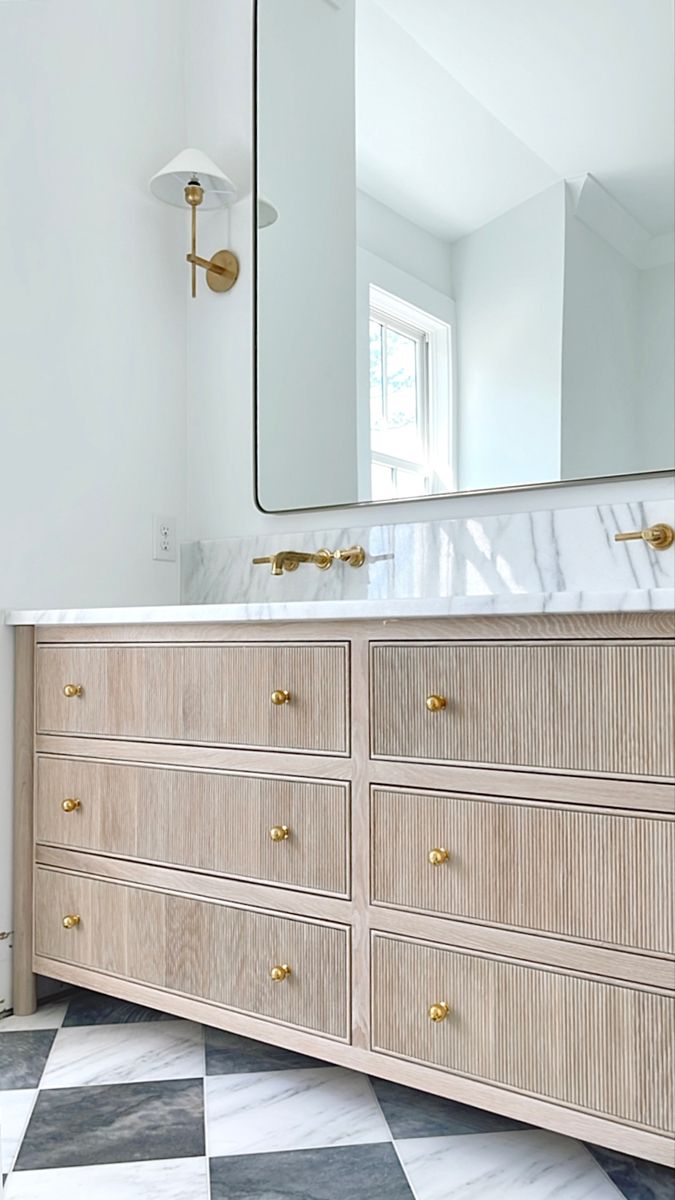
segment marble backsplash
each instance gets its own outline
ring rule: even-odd
[[[641,541],[615,543],[614,533],[640,529],[660,521],[675,525],[675,501],[654,501],[426,522],[327,528],[320,532],[287,534],[283,532],[248,537],[186,543],[181,547],[181,598],[183,604],[320,600],[376,600],[400,598],[440,598],[541,596],[543,609],[585,609],[591,597],[605,597],[608,609],[663,608],[671,604],[675,579],[675,548],[657,552]],[[288,548],[306,551],[343,548],[358,543],[366,549],[367,561],[359,570],[338,562],[325,572],[308,563],[282,576],[272,576],[269,565],[252,566],[251,559]]]

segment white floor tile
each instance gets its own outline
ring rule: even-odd
[[[617,1200],[619,1193],[586,1149],[578,1141],[543,1131],[528,1131],[398,1140],[396,1149],[417,1200],[505,1200]]]
[[[0,1175],[10,1170],[17,1152],[30,1116],[37,1093],[37,1089],[0,1090]]]
[[[208,1190],[206,1158],[189,1158],[47,1170],[14,1172],[7,1181],[5,1200],[148,1200],[155,1197],[162,1200],[207,1200]]]
[[[172,1021],[72,1027],[59,1030],[48,1058],[41,1084],[43,1089],[202,1077],[204,1070],[203,1032],[201,1027],[188,1021]]]
[[[388,1141],[391,1136],[367,1077],[334,1066],[320,1068],[207,1077],[205,1084],[208,1147],[211,1157]]]
[[[0,1019],[0,1033],[30,1030],[40,1030],[58,1028],[62,1025],[68,1006],[68,1002],[55,1002],[41,1006],[34,1014],[27,1016],[11,1016]]]

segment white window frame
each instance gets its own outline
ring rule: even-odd
[[[371,282],[369,286],[369,318],[414,338],[418,345],[418,409],[421,413],[421,433],[426,455],[425,463],[393,458],[370,449],[370,462],[402,469],[424,471],[424,489],[420,495],[454,491],[456,486],[455,449],[455,417],[453,395],[452,325],[407,300],[384,289]]]

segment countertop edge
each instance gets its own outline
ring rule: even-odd
[[[4,622],[9,626],[218,623],[260,622],[264,621],[363,620],[501,614],[642,612],[675,610],[675,588],[630,590],[622,592],[573,592],[349,600],[287,601],[68,609],[10,610],[4,613]]]

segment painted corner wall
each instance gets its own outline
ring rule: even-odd
[[[53,3],[0,3],[0,110],[2,114],[0,214],[0,360],[2,368],[0,411],[0,608],[177,602],[179,591],[178,564],[152,561],[152,513],[184,517],[186,482],[185,429],[185,269],[180,252],[166,254],[175,239],[174,213],[150,197],[147,179],[179,149],[184,135],[183,56],[184,0],[71,0]],[[11,930],[11,806],[13,630],[0,625],[0,933]],[[0,1012],[10,1003],[10,939],[0,939]]]
[[[669,469],[675,442],[675,381],[673,331],[675,327],[675,276],[672,262],[655,267],[639,267],[575,214],[569,195],[565,239],[565,295],[564,306],[562,460],[563,475],[569,478],[595,474],[610,460],[615,471]]]
[[[512,485],[524,481],[560,477],[561,377],[565,208],[565,184],[556,184],[453,244],[452,264],[453,292],[457,307],[459,484],[463,488]]]
[[[346,0],[337,7],[320,0],[297,0],[291,5],[262,0],[259,24],[258,135],[261,148],[259,190],[278,210],[278,221],[259,232],[260,365],[259,382],[262,461],[260,499],[271,510],[357,497],[356,356],[355,300],[356,288],[355,0]],[[297,72],[290,66],[298,54],[308,69]],[[298,386],[298,362],[302,362],[302,386]]]

